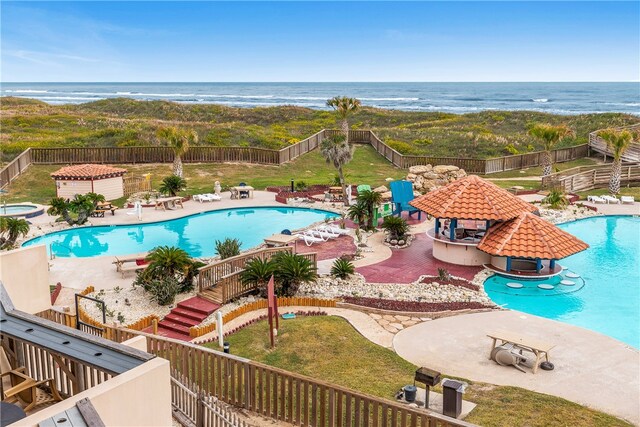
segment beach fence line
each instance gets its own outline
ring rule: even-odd
[[[79,164],[88,163],[111,164],[132,164],[173,163],[174,155],[171,147],[151,146],[140,146],[138,147],[80,147],[28,148],[0,171],[0,188],[3,188],[18,177],[32,164]],[[488,174],[537,166],[541,164],[543,152],[538,152],[484,159],[404,155],[392,148],[383,141],[371,130],[350,130],[349,141],[358,144],[369,144],[380,154],[394,165],[403,169],[418,165],[453,165],[475,174]],[[271,165],[280,165],[293,160],[319,147],[323,139],[336,134],[339,130],[324,129],[294,144],[278,150],[250,147],[232,147],[194,146],[182,157],[183,163],[241,163]],[[553,161],[559,163],[586,157],[590,154],[590,144],[583,144],[577,146],[553,150],[552,155]]]

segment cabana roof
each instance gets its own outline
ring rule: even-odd
[[[78,180],[91,180],[109,178],[121,176],[126,173],[126,169],[118,168],[106,165],[92,164],[83,164],[77,165],[63,167],[55,172],[51,173],[51,177],[55,179]]]
[[[516,217],[523,212],[535,212],[537,208],[505,190],[488,181],[474,175],[469,176],[459,179],[445,186],[425,194],[409,202],[413,206],[437,218],[446,219],[464,219],[505,221]]]
[[[584,242],[543,219],[529,212],[523,212],[517,217],[509,221],[491,227],[478,245],[478,249],[495,256],[504,256],[547,259],[561,259],[587,249],[589,245]]]

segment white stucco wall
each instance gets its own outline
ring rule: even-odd
[[[0,253],[0,278],[15,308],[28,313],[34,314],[51,308],[51,302],[48,263],[48,259],[45,245],[37,245],[17,249]]]
[[[106,200],[114,200],[123,197],[124,193],[123,184],[123,177],[115,177],[111,178],[96,180],[94,182],[94,192],[100,194],[104,196]]]
[[[444,242],[435,238],[433,245],[433,255],[436,259],[458,265],[480,266],[484,264],[488,264],[491,260],[491,256],[488,254],[477,249],[476,246],[470,245],[460,245]]]
[[[67,199],[68,198],[73,198],[77,194],[84,194],[88,193],[92,191],[92,186],[91,181],[67,180],[56,180],[57,192],[57,196]]]

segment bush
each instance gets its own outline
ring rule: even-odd
[[[451,280],[450,274],[449,273],[447,269],[443,268],[438,268],[438,279],[441,281],[447,282]]]
[[[159,305],[163,306],[172,304],[175,300],[176,295],[179,293],[181,287],[180,283],[175,277],[167,276],[157,277],[150,280],[148,287],[148,291],[151,295],[151,300],[156,301]]]
[[[404,218],[392,216],[385,217],[381,227],[389,233],[389,239],[394,239],[398,240],[405,237],[409,230],[409,226]]]
[[[302,181],[298,181],[295,185],[295,190],[299,192],[302,192],[307,190],[308,186],[306,182]]]
[[[290,297],[295,295],[301,284],[314,281],[317,277],[316,271],[310,260],[300,255],[287,252],[283,252],[276,255],[273,259],[276,267],[275,271],[276,287],[276,292],[278,296]]]
[[[160,193],[170,195],[171,197],[175,197],[179,191],[185,190],[186,186],[186,181],[181,177],[174,175],[166,177],[162,180],[162,183],[159,188]]]
[[[542,203],[548,205],[552,209],[562,209],[569,203],[563,191],[560,189],[555,188],[550,190],[549,194],[542,200]]]
[[[215,243],[215,247],[216,253],[221,257],[219,258],[224,259],[239,255],[240,253],[241,242],[237,239],[226,238],[222,241],[216,240]]]
[[[346,279],[355,272],[355,268],[353,264],[349,261],[343,258],[339,258],[335,260],[331,269],[331,275],[332,275],[341,279]]]
[[[270,260],[263,260],[259,258],[254,258],[246,262],[245,269],[241,275],[241,281],[246,284],[250,284],[257,287],[260,295],[263,297],[267,297],[267,285],[270,279],[275,272],[276,266],[274,261]]]
[[[190,258],[186,251],[176,247],[160,246],[151,251],[145,260],[149,262],[148,268],[138,273],[132,285],[134,286],[142,286],[144,290],[150,292],[155,282],[160,281],[166,278],[171,278],[176,280],[178,284],[178,293],[187,292],[193,289],[194,285],[194,280],[198,273],[198,269],[204,265],[204,263]]]

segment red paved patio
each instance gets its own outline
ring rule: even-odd
[[[320,243],[315,243],[311,246],[307,246],[303,241],[297,241],[297,253],[309,253],[316,252],[318,261],[329,259],[337,258],[343,255],[349,254],[350,255],[355,253],[356,249],[352,236],[342,236]]]
[[[445,268],[452,275],[471,280],[482,268],[478,267],[456,265],[440,261],[434,258],[432,254],[432,240],[423,233],[419,233],[415,238],[410,247],[403,249],[392,249],[392,257],[379,263],[363,267],[357,268],[356,271],[364,276],[369,283],[412,283],[422,275],[438,275],[438,268]]]

